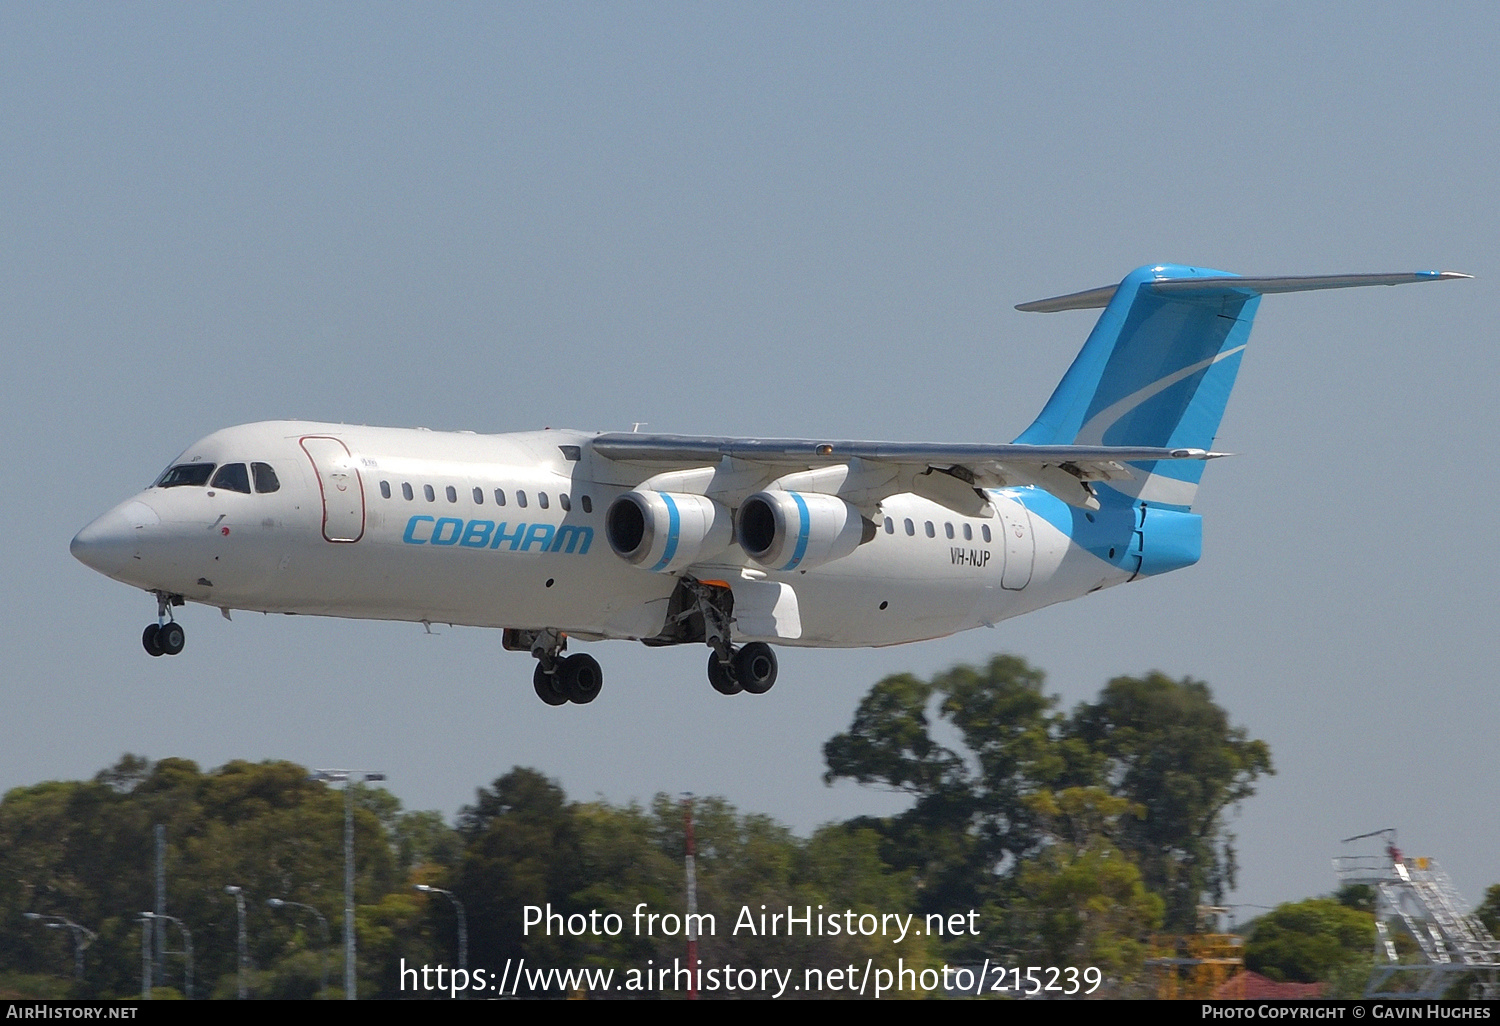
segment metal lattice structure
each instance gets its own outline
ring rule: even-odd
[[[1365,998],[1438,999],[1450,995],[1454,987],[1467,983],[1469,998],[1500,999],[1500,943],[1468,908],[1437,861],[1424,857],[1405,858],[1394,844],[1394,831],[1380,831],[1389,837],[1384,856],[1344,856],[1333,860],[1341,884],[1367,885],[1374,891],[1376,920],[1375,965],[1364,994]],[[1402,934],[1410,938],[1414,945],[1397,943]]]

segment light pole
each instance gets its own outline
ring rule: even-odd
[[[463,905],[451,891],[444,889],[423,884],[415,884],[415,890],[424,893],[435,893],[445,895],[455,907],[457,915],[459,970],[467,972],[467,940],[466,913]]]
[[[245,918],[245,902],[242,888],[237,885],[227,885],[224,891],[235,899],[237,913],[237,950],[238,960],[237,983],[237,1000],[245,1000],[247,996],[246,980],[247,962],[247,944]]]
[[[151,940],[152,920],[145,915],[138,920],[142,926],[142,975],[141,996],[142,1000],[150,1000],[152,996],[153,964],[153,947]]]
[[[345,804],[344,852],[345,856],[345,903],[344,920],[345,942],[345,1000],[356,1000],[356,951],[354,895],[353,820],[353,798],[352,787],[353,783],[382,781],[386,779],[384,773],[361,770],[329,769],[314,771],[312,779],[327,782],[344,782]]]
[[[307,904],[275,898],[271,898],[266,901],[268,906],[274,909],[279,909],[283,907],[292,907],[304,909],[310,912],[317,918],[320,928],[322,939],[322,958],[320,999],[327,1000],[329,931],[327,920],[317,908]]]
[[[686,844],[685,865],[687,918],[687,954],[689,973],[688,1000],[695,1000],[699,997],[696,982],[697,944],[697,899],[695,845],[693,825],[693,808],[694,794],[684,791],[685,840]]]
[[[193,952],[191,932],[181,920],[173,916],[151,912],[140,913],[144,921],[166,921],[175,924],[183,935],[185,961],[184,992],[187,1000],[193,1000]]]
[[[84,960],[83,953],[88,944],[98,937],[94,932],[62,916],[48,915],[28,911],[22,915],[29,920],[42,923],[50,929],[67,929],[71,932],[74,943],[75,955],[75,980],[81,985],[84,978]]]

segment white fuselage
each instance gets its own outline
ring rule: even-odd
[[[551,628],[585,639],[647,639],[661,633],[677,575],[650,572],[615,555],[605,537],[604,513],[618,496],[638,486],[650,473],[594,455],[589,433],[557,430],[497,435],[270,421],[218,431],[189,448],[176,463],[272,467],[276,490],[247,492],[204,484],[149,488],[96,520],[74,540],[74,554],[108,576],[147,590],[228,609],[540,630]],[[1035,488],[989,492],[994,515],[968,518],[911,493],[880,500],[874,538],[846,556],[807,570],[781,573],[758,566],[735,545],[690,572],[701,578],[740,578],[790,585],[801,620],[797,635],[759,635],[774,643],[826,647],[881,646],[937,637],[1000,620],[1130,579],[1132,570],[1072,543],[1057,500]]]

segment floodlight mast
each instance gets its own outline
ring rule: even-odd
[[[345,861],[345,901],[344,920],[345,942],[345,1000],[356,1000],[356,946],[355,931],[352,784],[357,783],[383,781],[387,778],[383,772],[364,770],[338,769],[318,769],[311,774],[310,779],[327,783],[344,782],[345,810],[344,849]]]

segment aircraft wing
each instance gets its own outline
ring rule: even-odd
[[[594,438],[593,452],[609,460],[672,470],[718,466],[727,460],[742,468],[761,467],[761,477],[789,478],[788,486],[845,494],[855,505],[867,505],[893,493],[914,492],[964,515],[977,515],[989,505],[982,489],[1022,485],[1037,485],[1070,505],[1097,510],[1099,504],[1087,482],[1130,479],[1138,475],[1128,464],[1183,459],[1207,460],[1224,454],[1181,448],[820,440],[814,439],[762,439],[607,432]],[[846,473],[817,476],[823,468]]]

